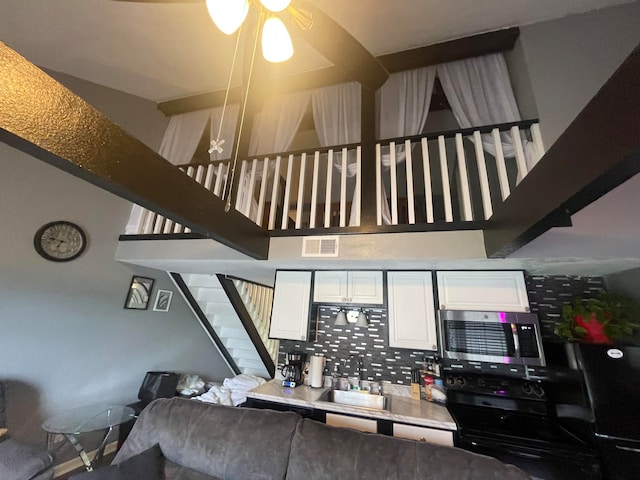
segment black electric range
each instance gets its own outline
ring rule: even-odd
[[[556,480],[588,480],[601,478],[600,464],[594,446],[589,443],[588,424],[565,422],[557,417],[543,382],[489,375],[459,373],[445,374],[445,382],[447,386],[447,406],[458,426],[456,446],[471,451],[494,457],[506,463],[516,465],[535,479]]]

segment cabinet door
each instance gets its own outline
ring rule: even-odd
[[[347,301],[348,295],[348,276],[346,271],[316,271],[314,274],[314,289],[313,302],[339,303],[343,303]]]
[[[361,304],[373,304],[380,305],[384,303],[383,282],[383,273],[380,271],[350,271],[348,274],[348,298],[350,303]]]
[[[377,433],[377,420],[366,419],[331,413],[326,413],[326,424],[332,426],[350,428],[365,432]]]
[[[437,272],[437,282],[440,310],[468,310],[491,311],[529,312],[529,306],[523,271],[447,271],[445,272]]]
[[[413,271],[415,272],[387,272],[388,294],[389,336],[389,347],[428,350],[437,350],[437,342],[432,277],[430,272]]]
[[[393,436],[396,437],[427,442],[440,445],[453,446],[453,432],[425,427],[414,426],[394,423],[393,426]]]
[[[299,340],[307,341],[310,302],[311,272],[291,271],[277,271],[276,278],[269,338]]]

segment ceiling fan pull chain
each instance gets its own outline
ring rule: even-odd
[[[260,15],[257,27],[252,54],[249,73],[242,106],[242,110],[240,119],[240,123],[237,143],[233,160],[229,185],[229,190],[225,207],[225,212],[229,212],[231,208],[232,196],[232,190],[238,156],[240,141],[242,135],[248,96],[250,89],[254,66],[260,29],[262,24],[264,21],[265,14],[264,9],[261,9]],[[229,175],[227,179],[229,181]]]
[[[209,155],[215,151],[219,153],[223,153],[222,145],[225,143],[225,139],[220,140],[220,137],[224,121],[233,74],[235,67],[236,60],[240,41],[240,37],[242,29],[242,25],[241,24],[236,36],[236,43],[229,75],[227,87],[223,104],[223,108],[220,120],[217,136],[215,140],[210,140],[210,148],[208,151]]]

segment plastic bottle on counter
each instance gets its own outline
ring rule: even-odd
[[[437,403],[446,404],[447,394],[446,396],[446,391],[444,387],[444,381],[440,378],[436,378],[431,388],[431,393],[432,401]]]
[[[421,372],[421,393],[420,397],[425,400],[432,401],[432,387],[435,381],[435,375],[433,371],[433,366],[430,360],[428,362],[425,357],[423,364],[423,369]]]

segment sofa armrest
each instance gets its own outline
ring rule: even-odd
[[[114,463],[118,463],[158,443],[164,456],[172,462],[207,475],[228,479],[269,478],[284,478],[286,473],[290,447],[296,427],[301,417],[295,413],[241,408],[210,404],[175,397],[170,399],[158,399],[147,406],[141,414],[124,444],[114,459]]]

